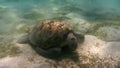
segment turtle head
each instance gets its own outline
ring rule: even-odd
[[[68,45],[70,49],[70,50],[74,51],[77,47],[78,46],[77,42],[77,38],[76,37],[73,33],[69,33],[67,36],[67,39]]]

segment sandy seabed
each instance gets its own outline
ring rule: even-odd
[[[79,46],[77,50],[76,51],[77,54],[73,54],[66,56],[68,57],[62,58],[60,60],[60,57],[57,61],[57,59],[53,59],[47,58],[37,54],[30,46],[31,45],[25,44],[19,44],[15,42],[14,43],[17,48],[18,46],[19,51],[21,51],[21,53],[17,55],[12,57],[8,56],[0,59],[0,68],[118,68],[120,67],[119,65],[120,61],[119,57],[120,59],[120,42],[106,42],[101,40],[94,36],[90,35],[86,35],[85,38],[84,42],[81,44],[79,44]]]

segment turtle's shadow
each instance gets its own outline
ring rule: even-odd
[[[76,62],[77,61],[79,60],[79,56],[77,52],[75,50],[74,52],[70,50],[70,49],[66,47],[62,48],[62,51],[60,55],[58,56],[52,56],[52,57],[48,55],[47,56],[39,53],[39,51],[34,48],[36,47],[31,46],[36,52],[38,54],[41,56],[46,57],[44,58],[51,59],[56,61],[60,61],[64,59],[69,59]]]
[[[55,58],[54,59],[59,61],[63,59],[69,59],[73,61],[79,61],[79,56],[77,52],[75,50],[74,52],[69,50],[68,48],[63,48],[62,52],[60,56]]]

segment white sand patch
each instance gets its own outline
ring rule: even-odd
[[[117,26],[108,26],[100,27],[97,32],[99,33],[103,33],[106,34],[106,38],[105,36],[106,40],[111,41],[120,41],[120,26],[119,25]]]
[[[106,42],[99,39],[94,36],[88,35],[85,36],[85,41],[84,42],[79,48],[79,50],[78,52],[82,53],[80,52],[82,51],[84,54],[89,53],[95,55],[97,54],[98,56],[107,57],[107,55],[111,56],[111,57],[115,56],[120,58],[120,42]],[[80,50],[81,49],[82,47],[82,50]],[[85,52],[87,53],[84,53]]]

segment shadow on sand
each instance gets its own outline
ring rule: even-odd
[[[36,52],[37,53],[41,56],[46,57],[44,58],[51,59],[56,61],[60,61],[64,59],[69,59],[76,62],[77,61],[79,60],[78,56],[79,57],[77,52],[75,51],[70,51],[70,49],[66,47],[62,48],[62,50],[61,54],[57,56],[53,56],[41,54],[38,50],[35,49],[35,47],[31,46]]]

